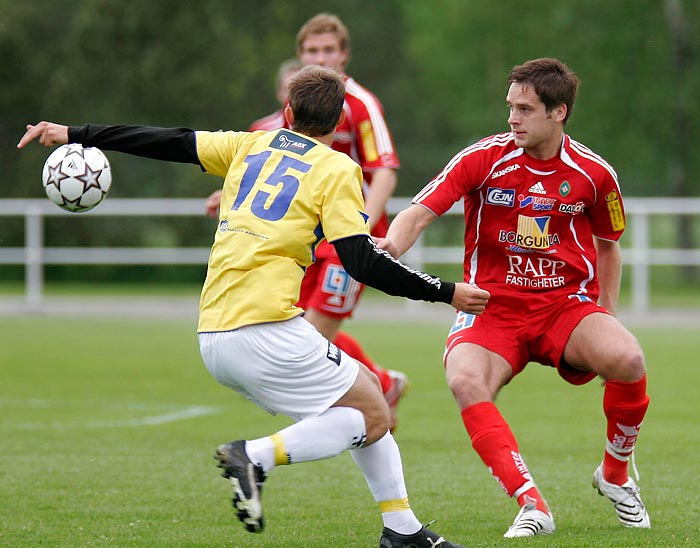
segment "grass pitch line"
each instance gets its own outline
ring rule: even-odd
[[[85,426],[89,428],[128,427],[151,426],[158,425],[190,419],[202,416],[212,415],[220,413],[221,409],[215,407],[203,406],[191,406],[180,410],[164,414],[141,417],[136,417],[131,419],[96,421],[90,421]]]
[[[23,430],[36,430],[45,428],[60,429],[72,429],[89,428],[87,429],[154,426],[191,419],[204,416],[214,415],[223,411],[220,407],[193,405],[182,408],[176,408],[172,411],[128,418],[82,421],[69,421],[65,422],[55,421],[14,423],[10,420],[0,424],[0,429]],[[37,409],[48,409],[59,407],[61,402],[49,400],[31,399],[25,400],[0,398],[0,408],[4,405],[17,407],[21,404],[23,406]],[[153,404],[128,404],[127,409],[141,408],[153,410]],[[175,406],[166,406],[171,408]]]

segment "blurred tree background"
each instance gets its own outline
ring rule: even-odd
[[[245,129],[252,120],[275,110],[274,82],[279,62],[295,54],[295,35],[302,23],[321,10],[338,14],[352,35],[352,56],[347,72],[381,98],[402,162],[397,196],[412,196],[458,151],[481,137],[507,130],[505,102],[506,76],[512,67],[534,57],[558,57],[567,63],[582,79],[579,98],[566,131],[606,158],[617,169],[625,196],[684,196],[700,194],[700,101],[700,2],[693,0],[584,0],[580,2],[451,0],[293,0],[78,0],[74,2],[0,0],[0,197],[42,197],[40,170],[49,151],[36,145],[20,152],[15,147],[27,124],[44,119],[68,124],[97,123],[133,123],[206,129]],[[192,166],[155,162],[111,153],[114,182],[110,197],[204,197],[221,183]],[[142,242],[180,243],[201,230],[208,245],[211,224],[199,229],[181,220],[171,226],[159,219],[121,225],[114,231],[131,232]],[[22,237],[22,225],[4,225],[0,239],[5,246]],[[93,232],[70,230],[71,238],[88,243]],[[107,242],[118,237],[108,233],[98,236]]]

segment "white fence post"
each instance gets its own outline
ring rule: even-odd
[[[647,312],[649,305],[650,284],[649,275],[649,219],[647,211],[640,211],[632,217],[632,242],[631,287],[632,307],[635,312],[641,314]]]
[[[44,242],[44,226],[42,213],[38,207],[30,205],[26,211],[25,222],[25,296],[27,304],[31,306],[36,306],[40,304],[42,299],[44,274],[43,276],[44,262],[43,252]]]

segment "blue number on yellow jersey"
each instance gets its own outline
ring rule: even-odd
[[[346,155],[337,152],[317,141],[289,130],[284,129],[271,132],[196,132],[197,151],[201,164],[207,172],[224,178],[219,223],[209,260],[207,276],[201,295],[199,332],[224,331],[252,324],[287,320],[303,312],[296,305],[305,268],[314,261],[314,250],[323,237],[331,241],[351,236],[369,234],[361,188],[362,180],[360,167]]]

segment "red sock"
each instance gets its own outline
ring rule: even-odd
[[[603,402],[603,407],[607,422],[607,440],[603,463],[603,476],[606,481],[619,485],[624,484],[628,478],[628,461],[634,449],[641,426],[649,404],[649,398],[646,392],[647,379],[645,374],[639,381],[628,383],[617,381],[606,381]]]
[[[544,499],[538,490],[519,452],[517,442],[509,426],[494,404],[490,402],[481,402],[463,409],[461,413],[463,422],[471,439],[473,447],[489,470],[509,496],[517,498],[518,503],[522,506],[528,502],[534,501],[538,509],[549,513],[548,507]]]
[[[378,377],[382,387],[382,391],[385,393],[391,388],[392,381],[386,370],[380,367],[371,360],[357,340],[348,334],[344,332],[339,331],[336,336],[333,342],[336,346],[364,365]]]

